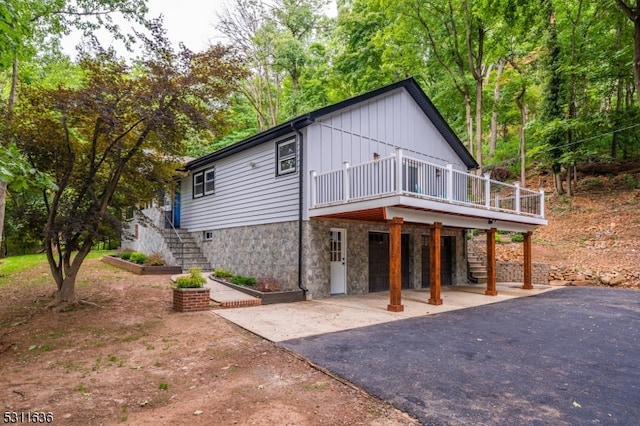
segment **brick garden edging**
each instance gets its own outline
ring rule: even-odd
[[[173,288],[173,309],[178,312],[193,312],[206,310],[210,310],[210,289],[205,287],[200,288]]]

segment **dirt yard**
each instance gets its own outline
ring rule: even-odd
[[[168,276],[136,276],[104,264],[98,260],[87,260],[78,282],[77,295],[99,306],[84,306],[72,311],[55,314],[46,309],[54,288],[45,264],[22,276],[0,278],[0,399],[4,412],[52,412],[55,424],[126,424],[145,425],[168,424],[212,425],[413,425],[418,423],[393,407],[331,377],[291,354],[211,313],[178,314],[171,310],[171,293]]]

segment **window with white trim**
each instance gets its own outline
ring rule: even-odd
[[[213,194],[215,191],[215,168],[210,168],[193,174],[193,198],[198,198],[207,195]]]
[[[296,172],[297,160],[296,139],[294,138],[277,143],[276,147],[277,175],[281,175]]]

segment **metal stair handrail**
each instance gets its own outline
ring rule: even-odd
[[[180,236],[172,221],[169,217],[165,215],[165,229],[167,224],[168,224],[173,232],[169,234],[169,242],[170,248],[174,241],[174,234],[180,244],[180,253],[181,267],[184,271],[184,242]]]

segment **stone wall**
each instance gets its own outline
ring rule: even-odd
[[[219,268],[229,270],[236,274],[261,278],[271,277],[277,280],[283,290],[298,289],[298,222],[284,222],[271,224],[237,227],[213,230],[213,239],[209,241],[203,241],[203,233],[197,232],[192,234],[202,249],[203,253],[214,269]]]
[[[524,279],[524,263],[515,261],[506,262],[504,261],[496,261],[496,282],[513,282],[522,283]],[[532,280],[533,284],[544,285],[548,285],[548,280],[550,268],[548,264],[540,263],[532,263]]]
[[[325,298],[330,296],[330,244],[329,233],[331,228],[346,228],[347,246],[347,295],[369,294],[369,232],[380,232],[387,233],[389,229],[388,223],[379,223],[315,219],[305,223],[303,252],[304,256],[304,283],[313,298]],[[402,224],[402,234],[409,234],[410,260],[409,264],[410,274],[410,288],[422,288],[422,250],[423,238],[429,238],[429,225]],[[455,258],[453,262],[453,280],[455,284],[466,284],[466,258],[465,241],[461,230],[450,228],[443,228],[442,236],[455,236]]]
[[[161,253],[167,265],[176,265],[178,264],[168,247],[162,234],[160,224],[164,217],[162,209],[155,207],[145,209],[140,212],[136,211],[133,219],[123,224],[124,231],[121,243],[122,248],[138,251],[149,255],[153,253]]]

